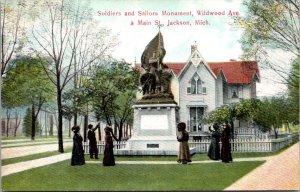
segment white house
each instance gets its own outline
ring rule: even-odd
[[[208,130],[208,127],[202,123],[203,116],[223,105],[239,101],[243,99],[256,98],[256,84],[260,79],[259,69],[256,61],[237,61],[233,60],[226,62],[207,62],[202,56],[198,50],[196,45],[191,45],[191,54],[186,63],[165,63],[173,73],[173,78],[171,84],[171,90],[174,95],[174,99],[177,103],[179,107],[179,120],[187,123],[188,129],[191,135],[200,135]],[[143,69],[136,63],[136,68],[142,73]],[[141,98],[142,94],[138,93],[137,99]]]

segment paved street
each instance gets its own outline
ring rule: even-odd
[[[299,142],[291,147],[279,154],[270,158],[267,162],[260,166],[255,169],[224,190],[300,190],[300,169],[299,146]]]

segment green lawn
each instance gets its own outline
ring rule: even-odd
[[[133,190],[185,190],[222,190],[256,167],[264,162],[236,162],[227,164],[223,163],[198,164],[184,165],[179,164],[171,165],[130,165],[118,164],[113,167],[102,167],[100,160],[98,164],[87,164],[83,166],[78,166],[74,167],[70,166],[70,160],[42,167],[2,177],[2,189],[7,191],[14,190],[31,191],[35,190],[60,191],[72,190],[77,191],[88,190],[92,190],[96,191],[103,190],[109,191],[116,190],[128,191]]]

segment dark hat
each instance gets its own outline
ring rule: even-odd
[[[186,124],[183,122],[179,122],[181,123],[178,123],[177,127],[179,131],[185,130],[186,128]]]
[[[106,126],[108,127],[105,127],[104,131],[107,132],[112,132],[112,130],[111,126]]]
[[[215,130],[219,129],[219,126],[216,122],[215,124],[214,122],[213,127]]]
[[[74,132],[78,132],[80,129],[80,127],[78,126],[73,126],[71,130]]]

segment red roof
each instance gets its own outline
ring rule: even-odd
[[[245,83],[251,83],[255,74],[260,78],[258,66],[257,62],[251,61],[231,61],[227,62],[209,62],[208,64],[210,68],[214,73],[217,77],[222,69],[222,71],[226,79],[228,84]],[[181,63],[172,62],[168,63],[163,63],[165,64],[173,71],[176,76],[178,76],[183,69],[186,64],[187,63]],[[141,68],[140,64],[136,64],[135,67],[141,73],[145,72],[143,68]]]
[[[240,83],[251,83],[253,80],[255,73],[259,79],[260,77],[259,70],[257,62],[253,61],[232,61],[228,62],[209,62],[208,64],[209,66],[215,74],[217,77],[222,69],[222,71],[227,81],[227,83],[231,84]]]

